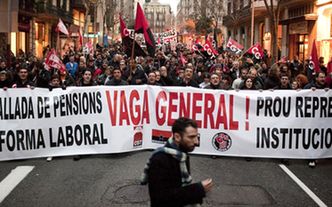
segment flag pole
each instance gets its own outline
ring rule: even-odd
[[[57,46],[56,50],[60,56],[61,58],[60,46],[61,48],[60,38],[59,33],[59,29],[57,32],[57,43],[56,48]]]
[[[134,31],[133,42],[131,54],[130,63],[130,74],[128,78],[129,83],[130,82],[132,77],[132,72],[136,66],[135,63],[134,57],[135,41],[135,33]]]
[[[254,1],[252,1],[251,5],[252,9],[251,7],[252,10],[251,15],[251,45],[255,44],[254,43],[254,18],[255,14]]]

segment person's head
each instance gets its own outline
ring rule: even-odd
[[[319,63],[320,65],[324,65],[324,57],[320,57],[319,59]]]
[[[291,84],[291,88],[294,90],[300,89],[301,88],[299,82],[295,80],[293,80]]]
[[[0,67],[1,69],[5,69],[6,67],[6,61],[2,60],[0,62]]]
[[[19,79],[24,81],[28,79],[28,74],[29,76],[28,71],[29,73],[28,69],[28,66],[25,64],[23,64],[19,67],[18,74]]]
[[[280,80],[280,84],[282,88],[287,88],[289,86],[290,82],[289,78],[287,74],[283,73],[282,75],[281,73]]]
[[[306,84],[308,84],[309,81],[308,80],[307,76],[306,76],[303,74],[298,74],[295,78],[295,79],[299,84],[299,88],[303,88]]]
[[[213,73],[210,78],[210,84],[214,86],[216,86],[220,84],[220,77],[217,73]]]
[[[60,87],[60,79],[59,75],[55,74],[53,75],[52,76],[50,80],[50,83],[49,84],[53,87]]]
[[[241,68],[241,72],[240,70],[241,74],[240,72],[240,77],[243,79],[247,78],[248,74],[248,68],[245,67]]]
[[[148,81],[147,81],[149,85],[155,85],[157,80],[156,79],[156,75],[155,71],[151,71],[150,73],[149,71],[148,77]]]
[[[316,73],[315,77],[315,81],[317,85],[321,86],[325,86],[326,81],[325,83],[326,76],[324,72],[323,71],[319,71],[321,72]]]
[[[106,60],[104,60],[102,64],[102,68],[105,69],[108,67],[108,61]]]
[[[191,63],[189,63],[185,66],[188,68],[194,69],[193,64]]]
[[[238,70],[240,65],[239,62],[240,61],[234,61],[233,64],[233,69],[234,69]]]
[[[121,80],[122,76],[122,73],[120,68],[114,68],[112,72],[113,76],[114,79],[117,80]]]
[[[184,77],[184,69],[183,68],[179,68],[177,72],[178,77],[181,79],[185,78]]]
[[[189,67],[187,67],[184,72],[184,78],[188,80],[192,79],[193,77],[193,68]]]
[[[72,54],[69,58],[70,62],[74,62],[75,60],[75,56],[73,55]]]
[[[196,148],[194,147],[199,145],[199,136],[197,122],[191,119],[182,117],[183,118],[179,118],[173,123],[172,128],[173,137],[174,141],[179,147],[181,151],[186,152],[191,152]]]
[[[258,76],[257,69],[253,67],[251,67],[248,73],[248,77],[249,77],[253,80],[254,79]]]
[[[5,70],[1,70],[0,73],[0,81],[5,81],[7,78],[7,71]]]
[[[223,73],[223,69],[221,64],[216,64],[214,69],[214,73],[218,74],[219,77],[220,75],[220,78]]]
[[[86,83],[90,83],[92,79],[92,71],[87,69],[88,70],[85,70],[82,77],[83,77],[83,82]]]
[[[161,66],[159,70],[160,71],[160,75],[164,77],[168,76],[167,75],[167,68],[165,66]]]
[[[157,82],[160,81],[161,77],[160,71],[158,70],[154,71],[154,72],[156,76],[156,80]]]
[[[251,77],[247,77],[249,78],[245,79],[244,84],[244,88],[247,89],[253,89],[253,79]]]
[[[221,78],[221,81],[224,86],[229,86],[231,83],[231,77],[229,75],[223,74]]]
[[[126,64],[125,60],[121,60],[119,66],[120,64],[120,69],[123,70],[125,70],[126,66]]]
[[[280,72],[283,73],[287,73],[289,69],[287,65],[282,65],[280,69]]]
[[[208,83],[210,82],[210,74],[207,72],[205,72],[202,77],[203,77],[203,82]]]
[[[112,66],[107,66],[104,71],[104,73],[106,76],[110,76],[111,74],[111,72],[113,68]]]

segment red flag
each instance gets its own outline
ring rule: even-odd
[[[87,49],[87,54],[92,54],[93,55],[94,54],[94,50],[92,41],[91,40],[89,41],[85,44],[86,51]]]
[[[80,28],[78,32],[79,36],[79,42],[80,46],[83,46],[83,38]]]
[[[180,61],[183,66],[187,63],[187,62],[182,53],[181,51],[180,56]]]
[[[52,47],[51,51],[48,52],[45,62],[45,69],[49,70],[52,68],[50,67],[60,70],[60,72],[66,71],[65,66],[57,55],[55,50]]]
[[[209,56],[219,55],[218,54],[218,53],[213,47],[210,41],[211,40],[206,39],[204,46],[203,45],[204,51],[206,51]]]
[[[120,28],[121,38],[123,39],[125,37],[129,36],[129,32],[125,24],[125,23],[122,18],[120,14],[119,18],[120,20]]]
[[[228,49],[236,54],[237,54],[241,53],[244,47],[240,44],[234,40],[230,37],[226,46],[227,49],[228,47]]]
[[[134,40],[130,37],[130,34],[127,28],[125,23],[120,15],[119,17],[120,21],[120,30],[122,41],[123,46],[124,50],[127,55],[127,56],[131,56],[131,52]],[[135,40],[134,53],[134,57],[139,56],[143,56],[144,58],[147,54],[146,53],[136,41]]]
[[[204,49],[202,45],[201,46],[201,41],[200,37],[197,37],[194,44],[193,43],[192,50],[195,51],[203,51]]]
[[[56,27],[57,31],[59,31],[67,35],[68,37],[69,35],[69,33],[66,27],[60,17],[59,19],[59,23],[58,21],[57,28]]]
[[[313,45],[312,47],[310,59],[309,66],[310,69],[317,73],[320,72],[319,60],[318,57],[317,50],[315,42],[315,40],[313,41]]]
[[[255,44],[248,49],[246,53],[254,55],[255,58],[258,59],[262,59],[264,54],[263,51],[263,50],[260,44],[258,43]]]
[[[154,57],[155,49],[155,42],[154,37],[148,23],[146,19],[143,11],[139,3],[137,3],[137,8],[135,24],[134,28],[136,33],[143,33],[144,35],[145,40],[147,48],[148,51],[151,56]]]
[[[330,60],[327,65],[327,75],[332,75],[332,60]]]

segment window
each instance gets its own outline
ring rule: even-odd
[[[232,11],[231,13],[232,9],[231,11],[232,5],[233,4],[229,1],[227,5],[227,14],[230,15],[231,15]]]

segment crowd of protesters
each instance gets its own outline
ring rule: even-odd
[[[328,62],[328,68],[324,65],[324,59],[320,57],[320,72],[316,73],[309,66],[309,60],[302,62],[296,56],[291,60],[283,59],[274,64],[269,64],[269,58],[265,57],[261,60],[257,60],[247,56],[241,56],[235,55],[227,51],[221,51],[219,55],[213,59],[208,58],[201,54],[193,52],[187,49],[181,44],[179,44],[176,51],[167,51],[157,50],[155,57],[136,57],[133,61],[123,53],[122,48],[120,44],[114,44],[107,48],[98,47],[95,51],[94,55],[83,55],[72,51],[63,57],[63,62],[67,70],[62,71],[55,69],[47,70],[42,60],[32,57],[26,57],[22,51],[18,57],[11,58],[11,61],[5,58],[1,58],[0,63],[0,88],[40,87],[45,88],[76,86],[113,85],[140,85],[145,84],[163,86],[189,86],[209,89],[236,90],[298,89],[304,89],[315,88],[320,89],[327,88],[331,88],[331,73],[332,61]],[[179,58],[180,52],[184,59]],[[11,62],[10,66],[7,62]]]
[[[161,86],[188,86],[207,89],[233,90],[273,90],[328,89],[332,87],[332,59],[325,67],[323,58],[319,58],[320,66],[320,72],[315,72],[310,67],[309,60],[301,61],[296,55],[292,60],[282,59],[272,65],[270,56],[266,52],[261,61],[247,55],[240,56],[219,48],[219,55],[213,58],[208,57],[199,52],[193,52],[183,44],[178,44],[175,51],[171,51],[170,48],[163,49],[157,49],[154,57],[148,56],[144,57],[140,56],[132,59],[125,54],[120,43],[115,43],[106,48],[97,45],[94,54],[84,55],[79,52],[69,51],[62,59],[66,70],[60,70],[53,68],[47,70],[44,63],[45,59],[39,59],[25,55],[23,51],[16,57],[11,56],[10,60],[4,57],[0,58],[0,88],[20,88],[25,87],[30,88],[39,87],[51,89],[61,87],[106,85],[110,86],[139,85],[145,84]]]

